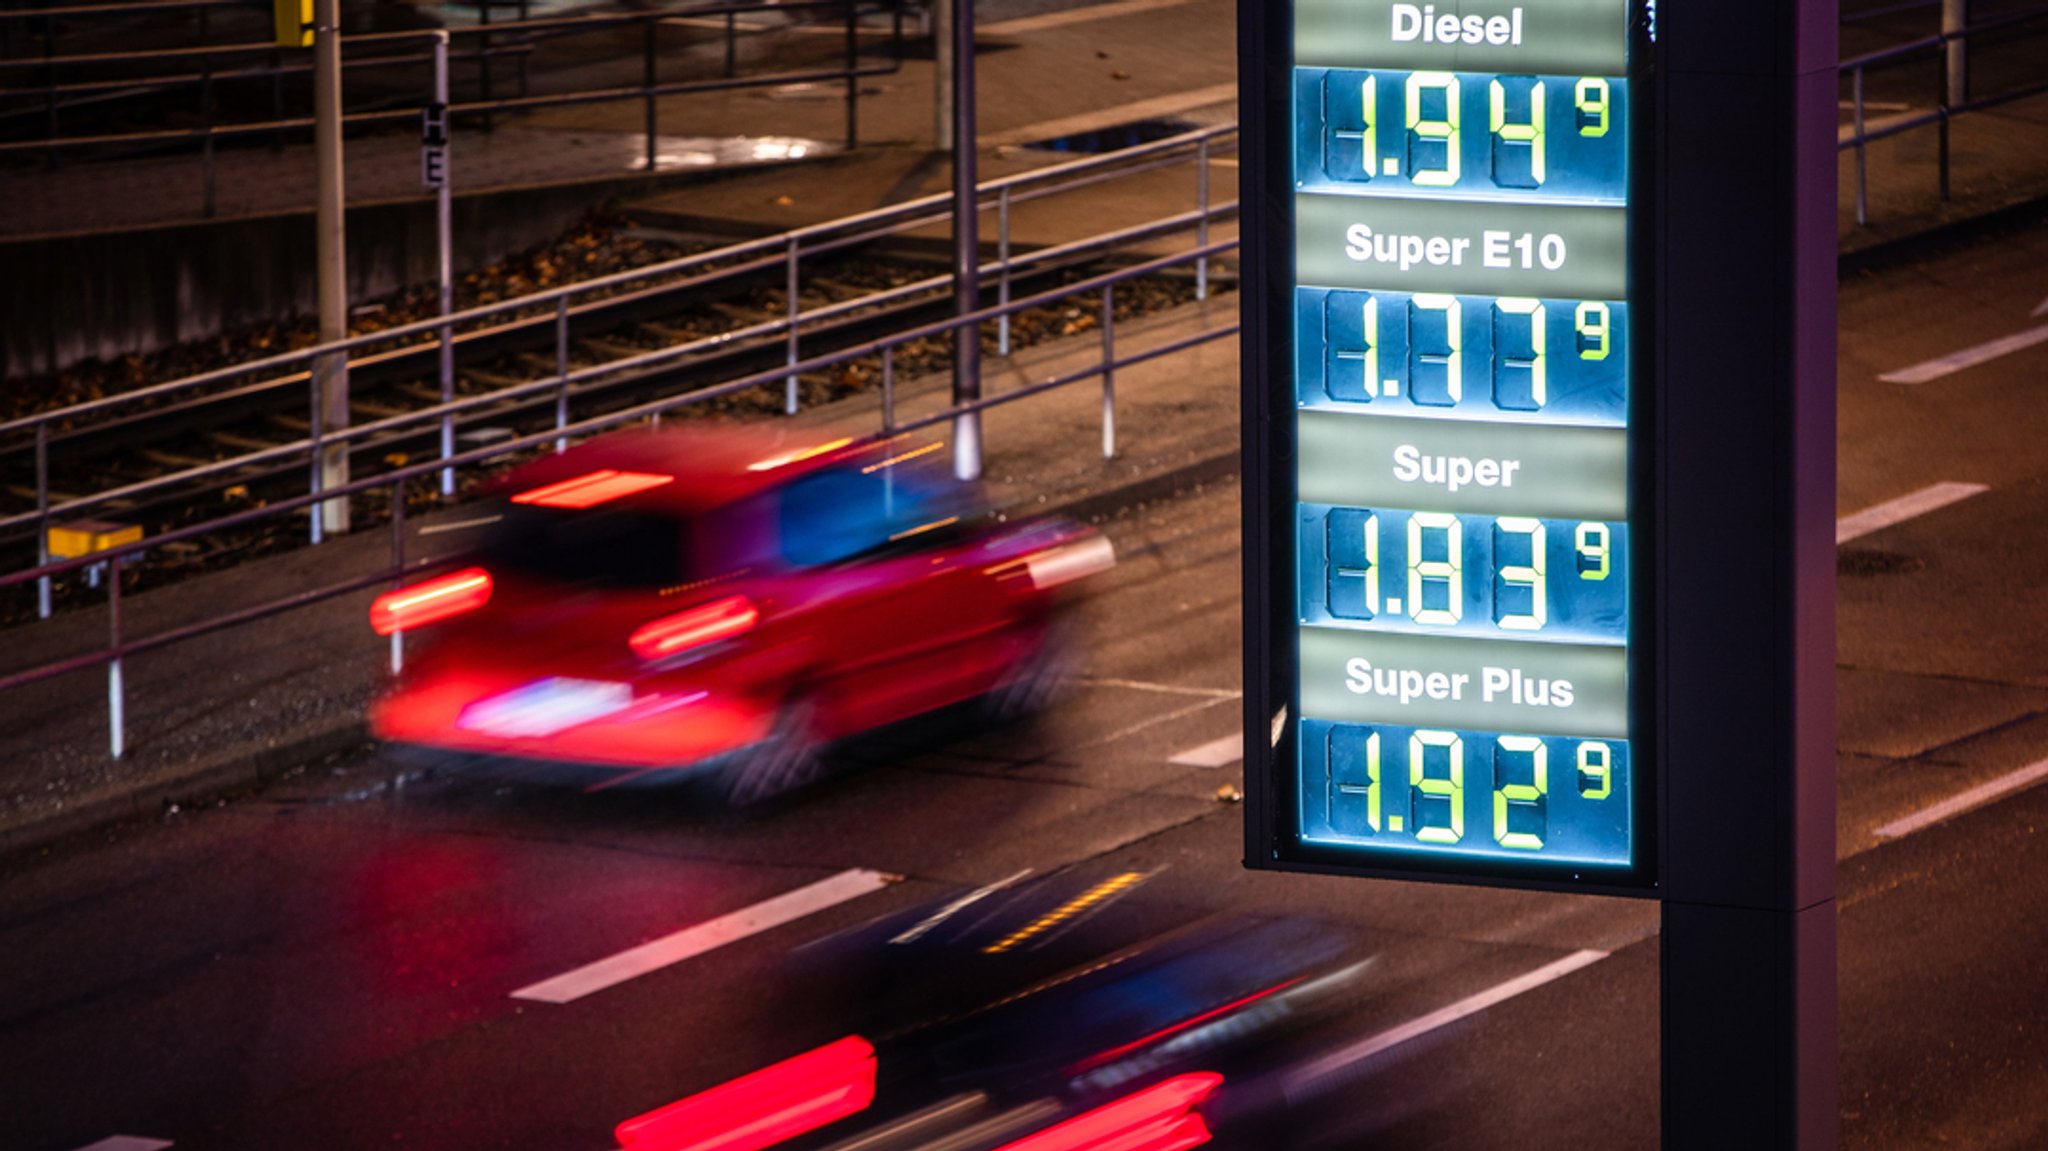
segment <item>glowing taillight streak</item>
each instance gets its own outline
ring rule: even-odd
[[[1294,979],[1252,994],[1202,1013],[1088,1058],[1075,1067],[1076,1074],[1104,1065],[1161,1041],[1264,999],[1299,983],[1301,979]]]
[[[1210,1071],[1178,1076],[1001,1147],[998,1151],[1185,1151],[1208,1142],[1212,1136],[1202,1116],[1193,1110],[1222,1085],[1223,1077]]]
[[[637,629],[629,638],[629,647],[643,660],[654,661],[670,657],[692,648],[740,634],[752,628],[759,619],[758,609],[744,596],[732,596],[709,604],[655,620]]]
[[[377,635],[390,635],[397,631],[413,629],[469,612],[481,607],[491,598],[492,579],[483,568],[469,568],[428,582],[397,590],[378,597],[370,607],[370,621]]]
[[[874,1098],[877,1065],[873,1046],[859,1036],[850,1036],[620,1123],[614,1132],[624,1151],[758,1151],[867,1108]]]
[[[604,469],[600,469],[570,479],[522,492],[511,497],[511,502],[517,504],[576,509],[586,508],[674,482],[675,476]]]

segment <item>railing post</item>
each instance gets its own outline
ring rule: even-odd
[[[888,344],[882,348],[882,430],[884,434],[891,434],[895,430],[894,407],[894,344]]]
[[[845,0],[845,85],[846,147],[852,149],[858,146],[858,118],[859,78],[857,74],[858,64],[858,0]]]
[[[48,138],[53,141],[61,138],[60,119],[60,108],[57,96],[58,80],[55,59],[56,25],[55,15],[46,15],[43,22],[45,46],[46,105],[48,125]],[[53,146],[46,152],[48,169],[55,170],[58,166],[58,149]]]
[[[792,369],[799,361],[799,239],[793,233],[788,241],[786,259],[786,286],[787,306],[786,363]],[[785,413],[793,416],[798,410],[798,378],[793,369],[785,380]]]
[[[656,170],[658,145],[657,102],[654,93],[657,71],[656,34],[657,26],[654,18],[650,17],[643,22],[644,35],[643,52],[644,57],[643,76],[643,89],[645,101],[646,169],[651,174]]]
[[[1942,0],[1941,31],[1946,39],[1943,46],[1944,94],[1942,103],[1945,108],[1960,108],[1968,103],[1967,54],[1968,0]]]
[[[491,0],[477,0],[479,23],[483,29],[478,36],[479,98],[486,106],[483,115],[483,126],[486,133],[494,130],[494,117],[488,106],[493,98],[491,55],[491,37],[489,32]]]
[[[323,446],[322,391],[318,382],[319,372],[308,373],[311,383],[309,387],[310,403],[309,435],[311,466],[310,495],[318,496],[324,489],[323,477]],[[310,543],[316,545],[323,542],[324,504],[310,505]]]
[[[449,35],[446,29],[435,32],[433,46],[433,100],[441,120],[443,167],[436,190],[437,270],[438,307],[443,320],[453,312],[452,189],[447,159],[452,143],[452,123],[447,111],[449,103]],[[444,322],[438,332],[438,368],[441,404],[445,406],[454,401],[454,352],[452,324]],[[440,420],[441,459],[448,460],[455,452],[454,416],[444,411]],[[440,489],[443,499],[452,499],[456,492],[455,469],[445,466],[440,473]]]
[[[35,456],[36,492],[38,518],[38,567],[44,566],[50,561],[49,551],[48,423],[38,423],[36,429]],[[39,619],[49,619],[52,613],[52,578],[45,574],[38,581],[38,601]]]
[[[1103,439],[1103,458],[1108,461],[1115,458],[1115,393],[1114,386],[1115,372],[1113,283],[1102,288],[1103,376],[1103,401],[1102,417]]]
[[[394,590],[402,585],[405,562],[405,546],[404,541],[406,510],[405,482],[401,480],[394,481],[391,502],[392,541],[391,545],[392,565],[394,572]],[[390,666],[393,676],[403,672],[404,650],[402,630],[394,630],[390,637]]]
[[[111,643],[113,655],[109,663],[108,689],[109,698],[111,754],[115,760],[123,757],[125,746],[125,727],[122,646],[121,582],[118,558],[108,560],[109,576],[109,608]]]
[[[558,385],[556,400],[556,428],[559,433],[568,425],[569,325],[568,294],[557,296],[555,331]],[[566,436],[557,436],[555,450],[558,455],[567,449]]]
[[[281,123],[284,119],[283,72],[282,51],[273,47],[270,53],[271,71],[272,123]],[[284,140],[284,129],[280,127],[273,131],[271,148],[274,153],[282,151]]]
[[[1006,309],[1010,301],[1011,283],[1011,225],[1010,220],[1011,188],[1007,184],[998,191],[998,221],[999,275],[998,304],[1003,309],[998,318],[998,334],[999,354],[1005,356],[1011,354],[1011,316]]]
[[[1209,238],[1210,182],[1210,139],[1205,136],[1198,144],[1197,196],[1199,213],[1197,247],[1207,249]],[[1208,284],[1208,259],[1205,254],[1196,261],[1196,297],[1198,301],[1206,300]]]
[[[1949,79],[1947,75],[1948,58],[1945,52],[1942,58],[1941,79],[1942,90],[1938,95],[1937,120],[1938,150],[1938,192],[1940,201],[1947,202],[1950,197],[1950,124],[1951,110],[1947,100]]]
[[[202,57],[201,90],[200,94],[201,116],[204,133],[202,147],[203,195],[203,218],[212,219],[217,213],[217,177],[215,161],[214,112],[213,81],[210,57]]]
[[[724,74],[727,79],[736,76],[736,11],[728,10],[725,15],[725,37]]]
[[[1853,103],[1853,122],[1855,137],[1855,189],[1856,221],[1859,226],[1867,225],[1867,189],[1864,92],[1864,70],[1859,65],[1852,73]]]

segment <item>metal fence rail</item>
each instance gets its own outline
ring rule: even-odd
[[[1937,175],[1939,199],[1950,199],[1950,121],[1966,114],[1983,111],[2048,91],[2048,74],[2042,80],[1977,98],[1956,100],[1957,46],[1967,51],[1975,37],[1981,47],[2005,46],[2048,34],[2048,7],[2038,7],[1985,20],[1956,31],[1938,33],[1886,49],[1840,61],[1839,74],[1851,84],[1852,133],[1838,139],[1838,151],[1854,152],[1855,216],[1858,226],[1868,224],[1867,144],[1930,126],[1937,127]],[[1890,120],[1874,130],[1867,124],[1865,94],[1866,73],[1877,69],[1892,67],[1930,57],[1938,62],[1939,74],[1935,107],[1924,113]]]
[[[796,412],[804,330],[850,313],[945,290],[951,278],[944,274],[834,303],[804,308],[797,292],[788,291],[784,315],[730,331],[580,368],[568,367],[574,320],[596,308],[686,295],[724,280],[782,265],[786,284],[799,285],[802,261],[948,221],[950,193],[940,193],[857,215],[308,348],[288,352],[0,423],[0,450],[35,452],[35,510],[0,517],[0,531],[34,526],[41,543],[51,525],[120,502],[140,499],[259,466],[307,462],[310,497],[321,493],[317,461],[325,448],[396,433],[442,429],[443,467],[460,467],[447,432],[460,417],[501,404],[553,394],[558,436],[572,436],[570,403],[584,387],[624,373],[660,369],[742,341],[782,342],[785,365],[769,379],[783,382],[786,412]],[[382,356],[438,349],[444,331],[458,331],[452,346],[514,330],[552,326],[555,375],[323,433],[315,421],[309,439],[240,455],[162,477],[62,500],[53,499],[49,484],[49,453],[62,428],[74,433],[128,410],[208,394],[221,384],[237,400],[269,391],[305,390],[305,410],[317,412],[319,404],[310,366],[320,356],[335,354],[361,362],[364,351],[383,349]],[[1194,232],[1198,246],[1206,244],[1213,224],[1235,213],[1235,201],[1211,202],[1207,172],[1211,156],[1235,147],[1235,127],[1224,125],[991,181],[979,187],[981,210],[997,214],[998,257],[982,269],[1002,305],[1009,303],[1016,276],[1074,255],[1106,252],[1178,232]],[[1012,252],[1012,209],[1019,204],[1185,164],[1196,167],[1193,210],[1023,253]],[[999,351],[1008,352],[1011,310],[996,313]],[[1208,293],[1208,260],[1195,259],[1198,298]],[[443,360],[443,373],[455,371],[452,357]]]
[[[412,465],[316,494],[312,493],[163,534],[153,539],[0,577],[0,590],[106,565],[109,633],[104,647],[0,676],[0,692],[100,666],[106,667],[110,754],[118,760],[128,744],[123,669],[125,658],[277,615],[387,582],[401,580],[439,565],[406,560],[404,485],[448,466],[482,465],[506,456],[637,423],[777,380],[785,369],[777,368],[453,456],[446,460]],[[792,365],[797,372],[817,370],[879,354],[884,366],[875,439],[891,436],[1026,399],[1090,380],[1100,380],[1103,391],[1101,450],[1107,459],[1115,452],[1114,384],[1116,371],[1238,333],[1234,323],[1133,351],[1116,350],[1114,300],[1117,285],[1175,267],[1207,263],[1236,249],[1235,239],[1202,245],[1004,303],[902,331]],[[132,637],[124,631],[119,563],[152,547],[305,512],[317,517],[318,502],[371,491],[388,491],[392,506],[390,565],[262,604],[245,606],[148,636]],[[904,344],[994,322],[1041,305],[1091,295],[1099,299],[1102,356],[1097,363],[961,405],[947,407],[906,420],[896,419],[895,352]],[[403,635],[393,638],[393,664],[403,661]]]
[[[443,34],[472,41],[452,57],[477,64],[476,96],[450,104],[449,115],[490,124],[496,115],[536,109],[637,101],[643,104],[647,163],[651,170],[658,152],[658,99],[703,92],[806,83],[841,84],[847,147],[859,143],[859,85],[864,78],[896,73],[904,53],[902,0],[744,0],[653,11],[559,16],[449,28],[346,35],[345,71],[418,66],[431,58],[413,47]],[[64,153],[196,146],[201,150],[206,192],[204,215],[214,214],[214,148],[221,141],[268,135],[275,144],[289,134],[311,132],[313,118],[285,114],[284,78],[311,70],[303,49],[283,49],[266,42],[0,60],[0,79],[17,72],[41,73],[45,83],[35,88],[0,88],[0,100],[41,97],[40,109],[23,104],[0,118],[40,115],[48,130],[37,138],[0,141],[0,157],[38,154],[54,165]],[[519,96],[493,96],[490,66],[493,58],[511,55],[523,62],[542,44],[575,36],[611,33],[638,29],[643,66],[637,83],[536,94],[529,92],[522,66]],[[845,32],[838,65],[740,74],[737,44],[744,29],[738,17],[754,13],[800,12],[843,13]],[[198,126],[78,135],[62,135],[63,96],[101,100],[128,93],[163,99],[181,89],[194,89]],[[722,29],[723,52],[716,76],[691,80],[661,80],[658,38],[662,28],[683,23],[708,21]],[[221,85],[269,80],[271,116],[260,120],[217,120]],[[85,66],[198,59],[199,71],[59,82],[59,72]],[[431,96],[422,83],[418,104],[348,113],[342,118],[347,128],[415,123]],[[887,62],[861,64],[861,20],[868,15],[886,16]]]

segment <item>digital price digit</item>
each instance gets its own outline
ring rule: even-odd
[[[1406,125],[1408,136],[1408,168],[1412,184],[1427,187],[1452,187],[1460,178],[1459,135],[1460,131],[1459,82],[1455,74],[1440,72],[1416,72],[1409,75],[1405,88]],[[1440,91],[1445,108],[1441,117],[1426,116],[1423,111],[1424,94]],[[1440,167],[1431,167],[1418,158],[1419,150],[1433,144],[1442,145],[1444,161]]]
[[[1532,76],[1513,78],[1528,81],[1529,112],[1527,122],[1515,123],[1507,119],[1507,91],[1500,77],[1489,81],[1489,125],[1492,136],[1492,180],[1499,187],[1539,188],[1545,181],[1544,87],[1540,80]],[[1505,171],[1503,162],[1515,147],[1526,148],[1528,176],[1524,177]]]
[[[1545,798],[1548,790],[1547,773],[1548,750],[1543,740],[1532,736],[1503,735],[1497,738],[1494,758],[1493,833],[1495,841],[1504,847],[1519,850],[1541,850],[1544,845],[1543,835],[1546,830]],[[1513,831],[1510,825],[1511,811],[1533,815],[1536,831]],[[1510,769],[1522,766],[1514,757],[1527,755],[1528,783],[1506,781]]]
[[[1546,328],[1547,310],[1540,301],[1532,298],[1502,297],[1493,304],[1493,395],[1496,406],[1506,410],[1540,410],[1547,402]],[[1508,351],[1510,332],[1516,318],[1526,318],[1528,355],[1522,358]],[[1514,387],[1518,380],[1525,382],[1523,388]]]
[[[1503,517],[1496,520],[1493,538],[1495,563],[1494,622],[1504,630],[1533,631],[1543,627],[1547,618],[1546,531],[1541,520],[1523,517]],[[1505,563],[1502,558],[1512,553],[1511,545],[1517,535],[1525,541],[1529,554],[1528,563]],[[1508,610],[1511,593],[1517,591],[1527,592],[1528,607],[1526,611]]]
[[[1612,788],[1611,748],[1606,742],[1586,741],[1579,744],[1577,750],[1577,771],[1579,792],[1583,798],[1596,800],[1609,798]]]
[[[1453,406],[1463,399],[1462,305],[1457,295],[1418,293],[1411,297],[1409,309],[1409,383],[1411,402],[1431,406]],[[1427,339],[1440,318],[1444,335],[1439,343]]]
[[[1579,359],[1590,361],[1606,360],[1610,350],[1610,310],[1606,304],[1595,301],[1579,303],[1574,314],[1574,324],[1578,339]]]
[[[1579,136],[1591,138],[1605,137],[1609,129],[1610,89],[1607,80],[1597,77],[1584,77],[1577,81],[1574,90],[1574,100],[1577,113]]]
[[[1455,625],[1461,620],[1463,608],[1463,526],[1455,514],[1418,512],[1410,516],[1407,535],[1408,571],[1407,589],[1409,618],[1418,624],[1435,625]],[[1426,559],[1426,543],[1438,541],[1442,544],[1443,559]],[[1440,589],[1443,594],[1442,607],[1428,606],[1425,592]]]
[[[1415,826],[1415,835],[1420,842],[1447,845],[1459,843],[1464,837],[1464,743],[1453,731],[1416,730],[1409,739],[1410,816]],[[1441,778],[1430,775],[1428,750],[1434,748],[1446,751],[1447,775]],[[1433,821],[1438,814],[1436,800],[1444,801],[1448,809],[1442,822]]]
[[[1610,534],[1605,524],[1588,522],[1579,525],[1574,534],[1574,548],[1577,555],[1578,573],[1581,579],[1591,581],[1604,581],[1611,571]]]

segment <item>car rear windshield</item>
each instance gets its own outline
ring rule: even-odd
[[[482,548],[487,567],[550,582],[623,588],[670,586],[696,578],[690,570],[685,523],[660,514],[639,511],[566,509],[507,505],[502,519],[493,526]]]

